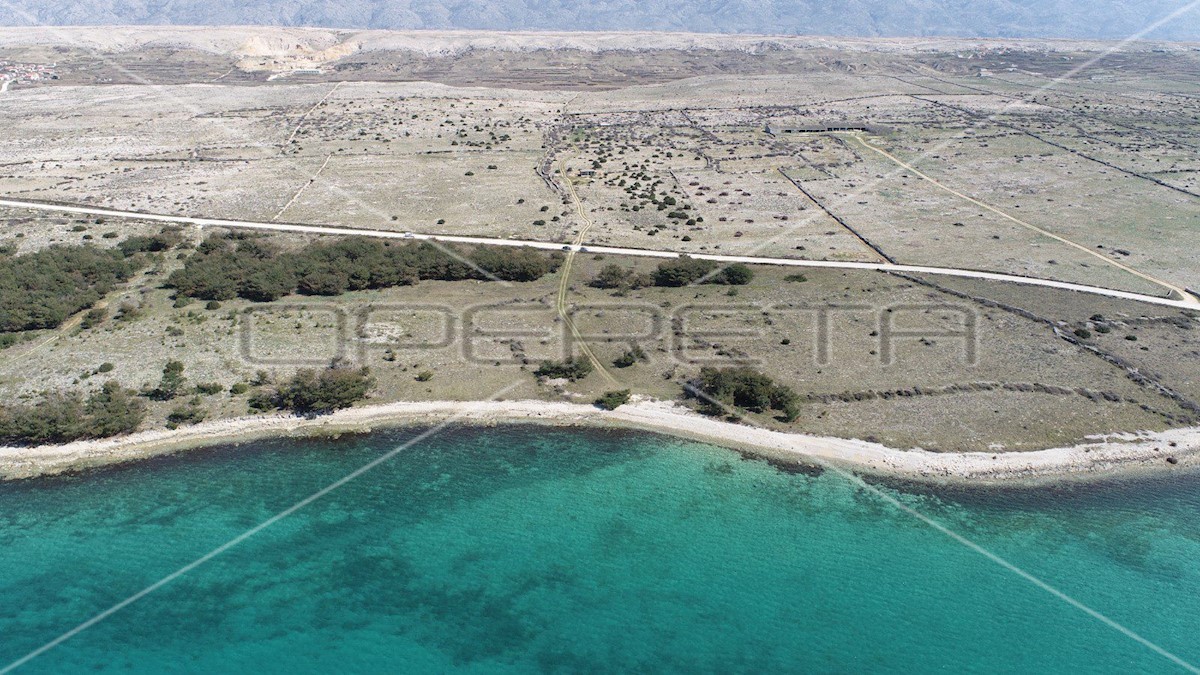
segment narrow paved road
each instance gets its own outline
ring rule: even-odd
[[[484,245],[523,246],[546,250],[581,251],[611,255],[662,258],[677,258],[681,254],[677,252],[603,246],[585,246],[578,243],[567,245],[538,241],[447,235],[407,233],[379,230],[191,217],[9,199],[0,199],[0,206],[62,213],[134,219],[175,224],[311,234],[362,236],[389,239],[433,240],[442,242]],[[740,263],[808,268],[855,269],[970,278],[1068,290],[1177,308],[1200,310],[1200,300],[1186,293],[1181,300],[1053,280],[966,269],[868,262],[824,261],[729,255],[693,254],[692,257],[726,263]]]

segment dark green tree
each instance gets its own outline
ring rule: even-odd
[[[543,361],[535,372],[536,376],[554,379],[564,378],[574,382],[584,378],[592,372],[594,367],[590,359],[579,357],[571,357],[563,361],[553,361],[549,360]]]
[[[122,387],[115,381],[104,382],[101,389],[86,400],[85,412],[89,420],[89,434],[96,437],[107,437],[131,432],[137,429],[145,417],[145,403],[135,397],[135,393]]]
[[[629,401],[631,395],[631,391],[627,389],[618,391],[608,391],[596,399],[595,405],[606,410],[614,410]]]
[[[793,421],[799,413],[799,398],[791,388],[776,383],[768,376],[749,367],[740,366],[725,368],[705,367],[701,369],[700,378],[691,386],[699,392],[701,400],[708,398],[758,413],[774,410],[781,412],[780,417],[786,421]]]
[[[33,253],[5,258],[0,268],[0,333],[57,327],[72,315],[93,305],[129,277],[141,264],[125,258],[119,251],[99,248],[91,245],[75,246],[54,245]]]
[[[631,275],[631,271],[617,264],[611,263],[604,266],[597,275],[590,283],[591,286],[604,289],[614,289],[621,288],[628,282]]]
[[[750,267],[744,264],[738,263],[734,263],[723,268],[718,274],[713,277],[712,283],[731,285],[747,285],[753,278],[754,274]]]
[[[697,259],[685,255],[675,259],[660,263],[653,276],[655,286],[678,287],[686,286],[702,279],[717,267],[717,263],[709,260]]]
[[[144,419],[145,405],[130,391],[122,388],[115,382],[105,382],[100,390],[85,398],[77,392],[63,393],[59,392],[45,393],[36,403],[25,405],[0,405],[0,441],[25,444],[62,443],[87,438],[101,438],[135,431]]]
[[[308,369],[299,370],[292,378],[279,389],[278,395],[279,407],[287,408],[302,414],[322,414],[348,407],[365,396],[375,383],[368,367],[355,369],[338,364],[334,364],[319,371]]]
[[[159,385],[151,392],[151,396],[157,400],[171,400],[182,392],[186,379],[183,375],[185,366],[181,361],[171,360],[164,365],[162,376]]]

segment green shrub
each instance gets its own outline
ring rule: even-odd
[[[627,389],[618,391],[607,391],[594,401],[595,405],[606,410],[614,410],[629,401],[631,395],[631,391]]]
[[[44,394],[37,403],[26,405],[0,405],[0,441],[24,444],[61,443],[88,438],[101,438],[135,431],[144,419],[146,406],[131,391],[124,389],[116,382],[108,381],[98,391],[85,398],[77,392]]]
[[[6,259],[0,269],[0,333],[57,327],[72,315],[96,303],[120,283],[126,281],[139,266],[123,257],[119,251],[98,248],[90,245],[69,246],[55,245],[39,251]]]
[[[183,242],[183,237],[179,228],[165,228],[159,234],[148,236],[135,236],[127,238],[118,244],[117,248],[127,257],[138,253],[149,252],[159,252],[168,250]]]
[[[107,437],[132,432],[140,425],[145,415],[145,404],[136,398],[135,392],[124,388],[114,381],[109,381],[102,386],[101,390],[89,396],[85,404],[85,414],[89,430],[88,437]]]
[[[310,295],[335,296],[350,291],[387,288],[414,284],[424,279],[452,281],[468,279],[487,280],[497,278],[509,281],[532,281],[557,269],[562,260],[561,254],[514,247],[478,247],[467,253],[450,252],[426,242],[386,242],[359,238],[328,242],[315,242],[298,251],[282,252],[258,240],[238,240],[214,234],[204,241],[180,269],[169,276],[165,284],[183,296],[218,302],[238,297],[265,303],[294,292]]]
[[[90,329],[103,323],[108,313],[107,309],[103,307],[94,307],[85,314],[80,324],[83,329]]]
[[[604,266],[597,275],[589,284],[595,288],[610,289],[622,288],[631,275],[631,271],[620,265],[611,263]]]
[[[126,301],[120,304],[116,318],[116,320],[124,322],[131,322],[143,316],[144,310],[140,305],[132,301]]]
[[[717,268],[717,263],[709,260],[696,259],[683,255],[676,259],[660,263],[653,276],[654,284],[658,286],[669,287],[679,287],[686,286],[699,280],[707,275]]]
[[[277,391],[271,390],[261,390],[253,392],[248,398],[247,403],[250,409],[256,411],[266,411],[279,409],[281,405]]]
[[[0,333],[0,350],[6,349],[27,339],[32,333]]]
[[[426,370],[421,372],[417,375],[415,379],[420,382],[425,382],[430,381],[435,374],[431,371]]]
[[[196,385],[195,388],[196,393],[202,395],[215,395],[225,390],[222,384],[214,382],[202,383]]]
[[[240,395],[245,393],[250,389],[249,385],[243,382],[238,382],[230,387],[230,394],[235,396]]]
[[[277,391],[277,408],[286,408],[302,414],[322,414],[348,407],[365,396],[374,383],[368,367],[354,369],[335,364],[320,371],[305,369],[299,371]]]
[[[595,367],[588,358],[572,357],[562,361],[543,361],[535,372],[536,376],[554,379],[563,378],[573,381],[582,379],[591,373]]]
[[[96,373],[107,373],[112,371],[116,367],[110,362],[105,362],[100,365],[97,369]]]
[[[485,271],[502,280],[523,282],[536,280],[545,275],[556,271],[562,262],[563,256],[558,252],[548,255],[543,252],[527,248],[497,247],[479,247],[471,253],[470,260]]]
[[[644,361],[648,358],[644,351],[638,346],[636,346],[627,351],[613,362],[615,367],[622,368],[626,368],[631,366],[640,361]]]
[[[149,393],[150,397],[159,400],[170,400],[181,394],[186,379],[183,375],[184,369],[184,363],[172,359],[165,364],[159,385]]]
[[[697,282],[726,285],[746,285],[753,279],[753,272],[747,265],[736,263],[723,267],[718,272],[718,264],[713,261],[693,258],[683,255],[677,259],[661,262],[653,276],[655,286],[672,287],[686,286]]]
[[[783,421],[794,421],[799,412],[797,395],[788,387],[776,384],[771,378],[751,368],[739,366],[726,368],[703,367],[698,380],[690,384],[691,393],[707,400],[706,412],[720,411],[720,406],[712,406],[713,400],[732,405],[757,413],[773,410],[780,411]]]
[[[712,277],[711,283],[730,285],[746,285],[752,280],[754,275],[752,270],[747,265],[739,263],[735,263],[725,267],[717,274]]]
[[[85,419],[85,402],[82,396],[75,392],[65,393],[45,393],[36,404],[0,407],[0,439],[6,442],[38,444],[47,443],[61,443],[86,438],[90,431]]]
[[[167,417],[167,424],[168,428],[173,429],[181,425],[186,424],[190,425],[198,423],[204,420],[207,415],[207,411],[203,407],[199,397],[195,397],[185,404],[180,405],[171,410]]]

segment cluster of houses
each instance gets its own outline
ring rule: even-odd
[[[878,135],[884,135],[890,132],[889,127],[861,122],[845,121],[841,122],[783,125],[768,122],[764,130],[768,135],[775,136],[783,134],[812,133],[820,133],[840,131],[860,131]]]
[[[0,61],[0,81],[6,81],[20,84],[51,80],[57,80],[58,76],[55,70],[55,65],[17,63],[6,61]]]

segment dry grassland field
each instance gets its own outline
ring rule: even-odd
[[[771,428],[945,451],[1040,449],[1111,433],[1163,430],[1200,423],[1200,258],[1200,51],[1185,44],[1142,44],[1084,67],[1112,45],[1064,41],[866,40],[853,41],[665,35],[649,48],[636,36],[418,34],[258,29],[133,31],[0,29],[0,62],[42,65],[53,77],[13,81],[0,96],[0,197],[7,200],[192,217],[516,240],[570,246],[552,272],[532,281],[440,280],[329,295],[291,294],[268,301],[187,299],[165,283],[213,235],[247,236],[273,251],[295,251],[340,237],[263,233],[11,206],[0,211],[0,246],[14,258],[59,245],[113,246],[130,237],[171,233],[170,249],[147,252],[139,269],[97,303],[110,310],[102,321],[82,322],[86,308],[58,327],[17,332],[0,353],[0,401],[34,401],[45,390],[91,392],[111,378],[132,389],[152,390],[168,360],[181,361],[189,384],[219,384],[197,402],[207,418],[243,416],[256,389],[337,359],[372,369],[371,401],[509,399],[591,401],[609,389],[678,400],[703,367],[751,366],[797,392],[801,412],[794,421],[743,410],[735,414]],[[588,246],[815,261],[912,265],[1033,277],[1196,304],[1196,309],[1009,282],[921,273],[756,264],[746,285],[593,287],[605,265],[619,264],[627,281],[654,275],[659,259],[587,251]],[[540,364],[574,355],[599,366],[579,381],[534,376]],[[150,400],[146,428],[164,427],[177,402]],[[613,364],[635,347],[645,355],[624,368]]]

